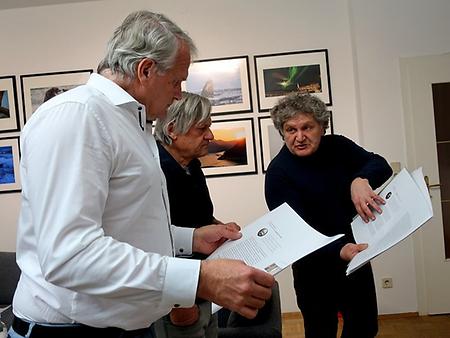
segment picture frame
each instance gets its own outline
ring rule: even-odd
[[[195,61],[190,65],[188,78],[183,82],[182,87],[183,90],[201,95],[206,97],[210,100],[212,107],[211,111],[212,115],[251,112],[252,108],[251,89],[249,71],[249,60],[248,56],[237,56],[235,57],[229,57],[200,60]]]
[[[20,131],[19,111],[18,110],[17,93],[16,80],[15,76],[1,76],[0,79],[0,133]]]
[[[14,137],[0,138],[0,193],[7,193],[20,192],[21,190],[20,171],[19,167],[20,163],[20,151],[19,136]]]
[[[260,55],[254,56],[258,104],[258,108],[260,112],[267,111],[273,107],[280,98],[293,91],[297,91],[307,92],[320,98],[328,106],[332,105],[331,85],[329,72],[328,49],[318,49],[316,50],[311,50]]]
[[[214,135],[214,140],[209,143],[208,150],[208,154],[199,158],[202,165],[202,169],[206,177],[213,177],[235,175],[240,175],[257,174],[255,141],[254,130],[254,122],[253,118],[240,118],[238,119],[218,120],[212,121],[211,130]]]
[[[28,120],[36,109],[44,102],[54,96],[73,88],[86,83],[93,71],[92,69],[80,70],[32,74],[21,75],[20,79],[22,94],[22,98],[24,122]]]
[[[277,155],[284,144],[284,142],[281,136],[278,131],[273,124],[272,119],[268,116],[258,117],[258,125],[260,146],[261,162],[262,172],[265,173],[272,159]],[[330,114],[329,127],[326,131],[325,135],[334,134],[333,119],[332,112],[329,110]]]

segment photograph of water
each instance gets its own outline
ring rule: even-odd
[[[241,71],[242,60],[238,59],[230,59],[228,60],[216,60],[205,62],[201,62],[193,63],[189,70],[189,75],[186,81],[186,90],[206,97],[211,101],[212,106],[218,106],[243,103]]]
[[[12,146],[0,146],[0,184],[11,184],[16,182],[15,178],[14,167],[13,151]]]

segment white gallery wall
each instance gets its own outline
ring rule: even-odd
[[[106,42],[113,30],[129,12],[138,9],[147,9],[164,13],[186,30],[193,38],[198,46],[200,59],[248,55],[250,59],[250,66],[253,112],[219,117],[224,118],[250,117],[254,119],[258,174],[207,179],[215,206],[217,218],[225,221],[234,220],[244,226],[267,211],[263,194],[264,176],[261,172],[261,164],[257,123],[258,115],[254,74],[253,55],[326,48],[329,53],[330,72],[335,132],[348,136],[367,148],[383,155],[391,162],[396,161],[406,163],[405,145],[398,59],[403,56],[441,53],[450,49],[450,23],[446,18],[450,12],[450,2],[446,0],[381,0],[377,1],[361,0],[288,0],[280,1],[258,0],[188,1],[178,0],[127,0],[102,0],[96,1],[0,11],[0,24],[3,40],[0,56],[0,76],[95,68],[103,53]],[[417,304],[413,248],[410,239],[401,244],[374,261],[374,266],[380,313],[416,312]],[[0,251],[14,251],[16,226],[20,205],[20,194],[0,194]],[[281,287],[283,312],[298,311],[295,303],[290,270],[278,276]],[[382,277],[393,277],[394,288],[386,290],[379,287]],[[0,137],[18,135],[11,132]]]

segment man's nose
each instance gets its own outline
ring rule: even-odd
[[[205,139],[212,140],[214,139],[214,135],[210,128],[208,128],[208,131],[205,136]]]
[[[303,141],[305,137],[305,135],[303,131],[302,130],[298,130],[296,134],[296,139],[300,141]]]

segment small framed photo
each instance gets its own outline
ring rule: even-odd
[[[332,105],[332,101],[327,49],[321,49],[319,50],[313,50],[283,53],[254,56],[258,98],[258,105],[259,111],[267,111],[275,105],[280,98],[293,91],[298,91],[318,96],[327,105]]]
[[[15,76],[2,76],[0,79],[0,133],[19,131],[19,118],[17,98],[16,83]]]
[[[249,75],[249,66],[248,56],[241,56],[225,58],[194,61],[190,67],[188,78],[183,84],[183,90],[201,95],[208,98],[211,102],[212,106],[211,114],[239,113],[252,111],[252,105]]]
[[[19,169],[20,158],[20,154],[19,137],[12,137],[8,138],[0,138],[0,193],[20,192],[21,188],[20,174]]]
[[[208,154],[200,158],[203,171],[206,177],[219,176],[236,175],[257,174],[254,132],[254,123],[252,118],[241,118],[243,119],[221,120],[213,121],[211,127],[215,139],[209,143],[208,150]]]
[[[22,91],[22,96],[24,120],[25,123],[42,103],[59,94],[82,84],[86,83],[90,75],[93,71],[91,68],[86,70],[81,70],[58,72],[21,75],[20,79]]]
[[[272,159],[277,155],[284,144],[284,140],[278,131],[275,127],[270,116],[258,117],[258,124],[260,139],[260,146],[261,156],[262,172],[265,173]],[[330,111],[329,127],[326,131],[325,135],[330,134],[334,134],[332,112]]]

